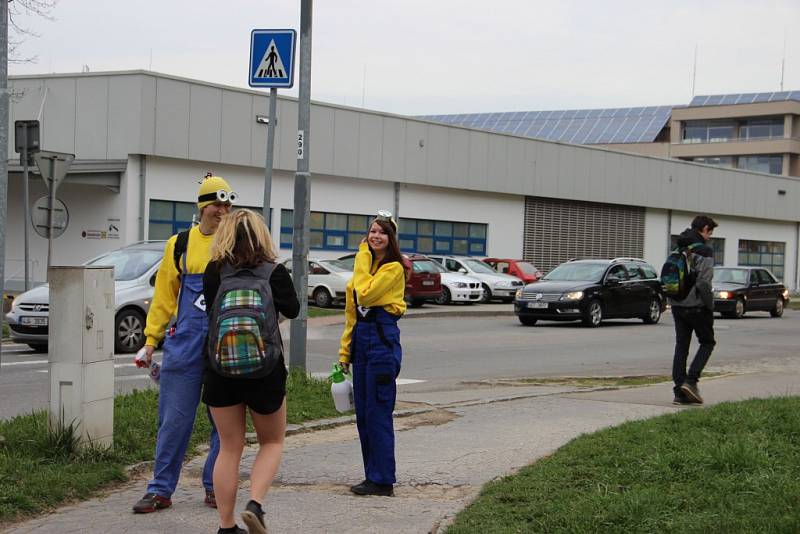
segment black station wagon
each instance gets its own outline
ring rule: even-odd
[[[606,318],[639,318],[648,324],[658,323],[665,306],[660,280],[653,267],[643,260],[635,258],[616,258],[612,259],[588,259],[568,261],[555,268],[537,282],[527,285],[517,292],[514,302],[514,309],[522,325],[533,326],[539,320],[568,321],[581,320],[585,326],[596,327]]]

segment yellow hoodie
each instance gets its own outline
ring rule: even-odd
[[[177,311],[180,285],[180,274],[176,268],[174,260],[174,251],[177,235],[173,235],[167,242],[161,264],[156,279],[154,297],[148,313],[146,327],[144,333],[146,337],[146,345],[157,346],[165,334],[165,330],[170,320]],[[186,274],[201,274],[205,272],[206,266],[210,259],[210,249],[213,239],[213,235],[204,235],[197,225],[190,230],[186,256]]]
[[[389,313],[398,316],[402,315],[406,309],[406,304],[404,300],[405,284],[405,274],[403,266],[398,262],[392,262],[385,264],[379,268],[377,262],[371,262],[372,256],[366,243],[362,243],[355,258],[353,278],[346,285],[346,306],[345,311],[346,321],[341,340],[339,355],[339,361],[347,363],[350,359],[350,348],[353,328],[356,320],[356,304],[353,299],[354,288],[360,305],[366,307],[373,307],[380,306]]]

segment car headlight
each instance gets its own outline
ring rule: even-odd
[[[566,301],[570,301],[579,300],[584,297],[583,296],[583,291],[574,291],[572,292],[564,293],[561,298],[560,300]]]
[[[790,294],[788,290],[789,289],[785,289],[782,294],[782,295],[785,300],[789,300]]]
[[[12,310],[16,309],[19,299],[19,295],[12,300],[11,309]]]
[[[454,287],[459,288],[464,288],[468,287],[468,284],[463,282],[456,282],[454,285]]]
[[[515,296],[516,299],[519,300],[522,298],[523,290],[523,288],[521,288],[516,291]]]
[[[495,284],[495,287],[503,287],[505,288],[513,286],[511,281],[500,281]]]
[[[715,294],[716,298],[723,299],[729,299],[733,296],[732,292],[726,291],[720,291]]]

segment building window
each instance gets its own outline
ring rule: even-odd
[[[724,265],[725,245],[725,238],[713,238],[713,236],[708,244],[711,246],[713,252],[714,264],[719,266]],[[670,242],[670,250],[675,250],[677,247],[678,235],[671,235]]]
[[[782,174],[782,169],[783,157],[780,155],[756,155],[754,156],[740,156],[738,159],[738,168],[752,171],[775,174],[779,175]]]
[[[775,118],[773,119],[751,119],[743,121],[739,130],[739,138],[743,140],[753,140],[766,139],[783,138],[784,134],[784,118]]]
[[[704,157],[694,157],[691,161],[704,164],[723,167],[734,167],[733,157],[728,156],[724,157],[719,157],[708,156]]]
[[[683,143],[706,143],[725,142],[729,141],[735,137],[736,123],[729,121],[685,121],[683,128]]]
[[[190,228],[194,224],[199,222],[199,215],[196,203],[158,200],[150,200],[148,240],[165,240],[183,230]],[[234,206],[233,209],[246,208],[261,214],[261,207],[243,206]]]
[[[785,251],[785,243],[781,242],[746,240],[739,240],[738,257],[738,264],[741,266],[748,266],[763,267],[768,269],[778,278],[783,280],[784,273]]]
[[[472,255],[486,255],[486,224],[419,219],[399,218],[398,240],[401,251],[408,252]],[[361,240],[368,232],[368,226],[372,216],[367,215],[345,214],[322,212],[311,212],[310,223],[311,240],[309,248],[327,250],[357,250]],[[285,248],[292,248],[293,220],[293,210],[283,209],[281,215],[280,247]]]

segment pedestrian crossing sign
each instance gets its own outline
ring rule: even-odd
[[[262,29],[254,29],[251,33],[251,37],[249,85],[253,87],[288,88],[293,86],[293,73],[295,50],[296,34],[295,30],[287,29],[272,30]]]

